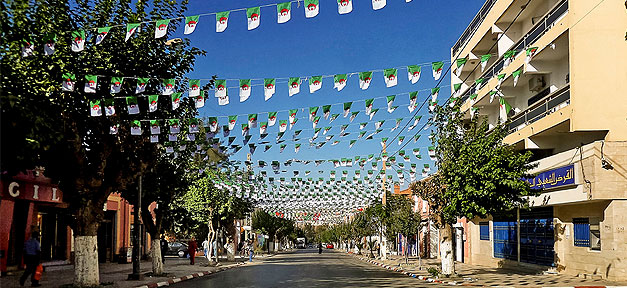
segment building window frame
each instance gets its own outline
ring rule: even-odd
[[[587,247],[593,251],[601,251],[601,241],[600,226],[601,224],[598,218],[590,217],[583,217],[581,218],[573,218],[574,246],[579,247]]]
[[[479,222],[480,234],[480,240],[490,240],[490,236],[489,221],[482,221],[484,222]]]

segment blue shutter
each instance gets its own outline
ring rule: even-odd
[[[574,245],[580,247],[590,247],[590,233],[589,218],[573,218],[574,234]]]
[[[479,223],[480,229],[480,240],[490,240],[489,229],[489,222],[481,222]]]

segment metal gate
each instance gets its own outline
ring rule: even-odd
[[[517,260],[517,223],[515,219],[495,219],[493,222],[493,234],[494,258],[501,258],[513,260]]]
[[[554,236],[553,213],[553,207],[546,207],[532,209],[528,211],[520,211],[520,258],[522,262],[544,265],[554,265]]]

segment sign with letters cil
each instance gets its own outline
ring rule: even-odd
[[[539,173],[535,178],[531,178],[525,179],[531,186],[532,189],[541,190],[564,186],[571,185],[575,185],[575,176],[574,165],[571,164],[567,166],[558,168],[551,170]]]
[[[63,194],[57,187],[43,183],[33,183],[16,180],[18,181],[4,182],[2,183],[0,191],[2,199],[20,199],[32,201],[59,203],[63,203]]]

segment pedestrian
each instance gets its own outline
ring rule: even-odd
[[[165,235],[162,235],[160,242],[161,253],[162,263],[165,263],[165,256],[168,250],[168,242],[165,237]]]
[[[41,249],[39,241],[37,240],[39,237],[39,233],[36,231],[31,233],[31,238],[26,241],[24,247],[24,261],[26,265],[26,268],[23,274],[20,278],[20,285],[23,287],[28,276],[32,274],[31,279],[31,286],[36,287],[40,286],[39,281],[35,279],[35,272],[38,266],[40,261]]]
[[[201,243],[204,253],[205,256],[210,262],[211,260],[209,253],[209,242],[207,238]]]
[[[253,255],[254,251],[253,246],[253,242],[251,239],[249,242],[248,248],[249,258],[249,262],[252,262]]]
[[[319,254],[323,253],[322,252],[322,244],[320,241],[318,245]]]
[[[190,259],[190,265],[194,265],[195,263],[195,257],[196,251],[198,247],[196,242],[195,237],[192,236],[191,240],[188,243],[188,252]]]

